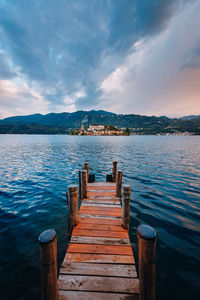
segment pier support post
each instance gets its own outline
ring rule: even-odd
[[[87,172],[87,183],[89,180],[89,162],[85,162],[87,163],[84,163],[84,170],[88,171]]]
[[[82,188],[81,184],[82,180],[81,178],[82,174],[81,176],[81,171],[79,171],[79,194],[81,201],[82,199],[81,200],[82,192]]]
[[[116,185],[116,197],[122,198],[121,197],[121,192],[122,178],[122,172],[120,171],[117,172]]]
[[[156,245],[156,234],[155,230],[151,227],[147,225],[140,225],[137,229],[138,246],[139,264],[139,282],[140,296],[140,300],[155,300],[155,267]]]
[[[123,185],[123,192],[122,209],[122,223],[123,221],[122,225],[125,229],[129,230],[129,204],[131,188],[130,185]]]
[[[72,228],[78,224],[78,186],[76,185],[70,185],[69,184],[67,193],[68,201],[68,207],[69,221],[68,232],[69,236],[71,236]]]
[[[57,271],[57,239],[55,230],[51,229],[49,229],[40,234],[39,238],[40,246],[41,268],[41,273],[42,295],[42,300],[57,300],[59,299],[58,294]]]
[[[112,174],[113,182],[116,182],[117,170],[117,164],[118,162],[117,161],[113,161],[113,167]]]
[[[87,198],[87,171],[85,170],[80,171],[81,173],[80,172],[81,176],[80,176],[81,178],[81,200],[85,198]]]

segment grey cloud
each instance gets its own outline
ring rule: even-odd
[[[8,58],[4,53],[0,53],[0,79],[11,79],[16,76],[18,75],[13,71],[11,66],[10,65]]]
[[[29,76],[33,79],[37,78],[41,78],[43,74],[43,70],[41,61],[42,57],[41,57],[35,52],[33,48],[32,48],[34,44],[29,40],[29,35],[19,22],[18,20],[13,20],[6,16],[1,16],[0,22],[0,26],[2,30],[2,43],[5,49],[17,66],[19,66],[22,72]]]
[[[184,7],[184,3],[185,4],[189,2],[185,0],[148,0],[144,1],[138,0],[134,1],[130,0],[118,0],[112,2],[113,8],[113,14],[110,25],[111,29],[110,40],[110,44],[115,46],[113,51],[123,51],[127,52],[132,44],[139,39],[151,36],[158,33],[164,29],[165,29],[171,17],[175,14],[177,10]]]
[[[189,51],[185,56],[183,60],[184,60],[184,63],[181,65],[180,70],[182,70],[186,68],[200,68],[200,39],[193,48],[189,50]]]

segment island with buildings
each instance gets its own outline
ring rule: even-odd
[[[86,129],[83,122],[80,129],[72,129],[71,134],[72,135],[80,135],[99,136],[129,136],[130,134],[130,130],[127,128],[121,128],[119,129],[111,125],[92,125],[86,126]]]

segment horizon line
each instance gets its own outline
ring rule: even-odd
[[[79,112],[89,112],[93,111],[98,112],[100,111],[112,114],[119,115],[132,115],[148,117],[158,117],[156,118],[162,117],[166,117],[170,119],[179,119],[184,117],[195,116],[200,116],[200,112],[199,114],[194,114],[178,116],[179,115],[175,116],[160,115],[148,115],[136,113],[117,113],[108,111],[101,109],[97,110],[93,109],[89,110],[80,110],[82,109],[71,112],[64,111],[60,112],[56,112],[42,113],[37,112],[35,113],[20,115],[13,115],[3,118],[0,119],[0,120],[4,120],[8,118],[17,117],[24,117],[34,115],[41,115],[43,116],[51,114],[62,114],[64,113],[71,114]]]

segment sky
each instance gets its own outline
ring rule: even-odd
[[[185,115],[200,114],[200,0],[81,0],[0,0],[0,118],[38,113],[46,114],[52,112],[73,112],[79,110],[97,110],[101,109],[117,113],[180,117]]]

